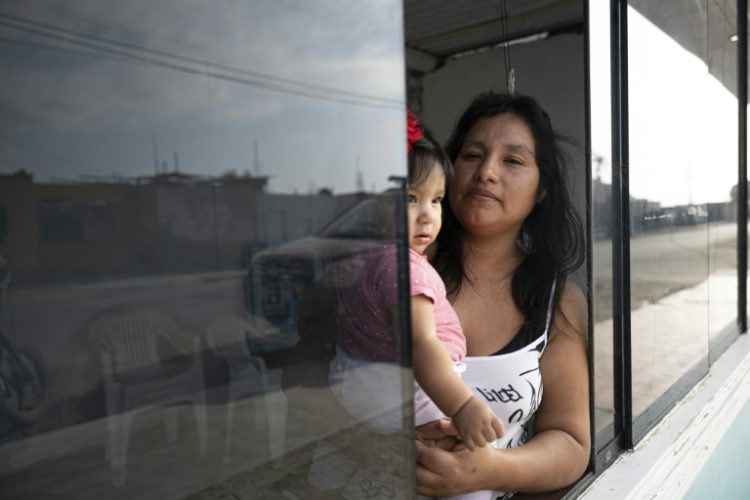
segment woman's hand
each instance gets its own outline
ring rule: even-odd
[[[445,420],[436,420],[416,427],[416,440],[425,446],[430,447],[434,446],[446,450],[453,450],[459,442],[457,431],[453,425],[451,420],[443,419]]]
[[[499,458],[500,451],[488,446],[471,451],[467,449],[448,451],[436,446],[430,447],[417,440],[416,446],[417,460],[416,478],[417,482],[417,493],[427,496],[451,496],[486,489],[493,489],[493,475],[491,471]]]

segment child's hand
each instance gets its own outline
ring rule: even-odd
[[[472,395],[453,417],[453,423],[461,439],[470,450],[485,446],[487,443],[491,443],[502,436],[504,432],[503,424],[486,403]]]

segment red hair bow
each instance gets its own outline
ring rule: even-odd
[[[417,116],[413,113],[411,111],[407,111],[407,148],[408,152],[411,152],[414,143],[424,137],[424,133],[423,129],[419,125],[419,120]]]

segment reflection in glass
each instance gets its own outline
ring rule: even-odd
[[[315,491],[306,477],[323,437],[335,447],[354,445],[397,470],[389,485],[396,491],[412,488],[403,437],[397,433],[392,440],[374,440],[361,423],[334,405],[328,382],[318,375],[328,369],[331,353],[329,322],[337,304],[328,280],[332,266],[354,247],[372,239],[394,239],[398,201],[382,202],[391,175],[404,175],[402,26],[398,1],[348,5],[339,2],[195,1],[164,4],[76,0],[71,2],[7,1],[0,6],[0,108],[0,253],[11,269],[0,313],[0,327],[29,373],[28,407],[35,397],[45,401],[25,419],[0,418],[0,492],[10,498],[39,498],[46,491],[63,491],[72,498],[204,498],[251,495],[310,497]],[[401,383],[381,389],[400,402],[408,400]],[[398,365],[398,378],[409,378],[408,370]]]
[[[711,119],[708,107],[725,92],[706,69],[706,41],[707,19],[704,9],[679,3],[659,4],[632,1],[628,13],[629,70],[630,222],[632,236],[630,244],[633,415],[636,419],[694,366],[707,367],[709,322],[708,311],[708,290],[709,270],[707,266],[709,205],[726,199],[726,188],[708,180],[711,176],[731,182],[731,174],[705,167],[709,165],[733,165],[731,153],[725,155],[717,137],[731,133]]]
[[[606,445],[613,437],[613,432],[604,430],[613,423],[614,415],[613,391],[614,387],[613,374],[612,275],[612,233],[616,225],[612,218],[611,155],[611,109],[609,4],[605,2],[592,2],[589,7],[590,59],[590,70],[592,173],[592,269],[594,326],[593,338],[594,357],[593,361],[594,397],[594,420],[597,448]]]

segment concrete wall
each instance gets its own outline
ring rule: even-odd
[[[516,93],[533,95],[548,112],[556,129],[564,134],[577,140],[582,147],[584,143],[585,122],[584,35],[557,35],[546,40],[510,46],[511,59],[516,75]],[[426,75],[423,80],[423,119],[440,140],[446,140],[457,118],[476,94],[489,90],[506,91],[503,49],[497,48],[450,60],[447,64],[433,73]]]

